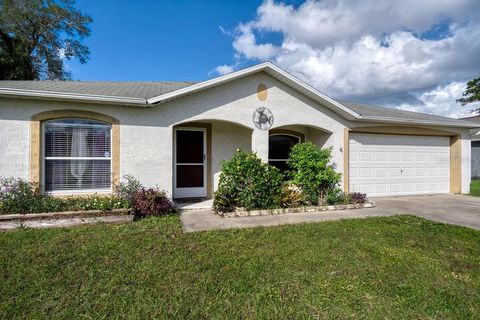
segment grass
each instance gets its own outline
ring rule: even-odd
[[[471,181],[470,190],[470,195],[476,196],[480,196],[480,180],[473,180]]]
[[[128,225],[98,225],[64,229],[22,230],[0,234],[0,319],[23,318],[110,318],[129,319],[152,318],[365,318],[480,318],[480,232],[466,228],[440,224],[410,216],[337,221],[299,225],[184,234],[177,216],[150,218]]]

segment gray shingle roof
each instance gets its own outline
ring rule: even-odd
[[[428,121],[448,122],[454,124],[456,123],[461,124],[466,122],[461,119],[457,119],[446,117],[423,113],[401,110],[393,108],[382,107],[351,102],[346,101],[336,100],[353,111],[363,116],[382,117],[411,120]]]
[[[119,97],[138,98],[147,99],[183,88],[188,87],[196,82],[117,82],[83,81],[0,81],[0,88],[22,90],[29,90],[76,94],[100,95],[105,96]]]
[[[476,115],[478,116],[473,116],[462,118],[462,120],[473,121],[480,121],[480,115]]]
[[[197,82],[112,82],[90,81],[4,81],[0,81],[0,91],[5,90],[28,91],[38,91],[48,93],[75,94],[99,96],[118,98],[148,99],[194,85]],[[363,117],[363,120],[373,120],[367,117],[376,117],[387,118],[404,122],[415,121],[464,126],[469,123],[475,123],[467,121],[472,119],[467,119],[463,120],[427,114],[394,109],[338,100],[338,102]]]

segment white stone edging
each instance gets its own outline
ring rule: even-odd
[[[375,202],[371,201],[361,204],[334,205],[322,206],[310,206],[306,207],[286,208],[273,209],[261,210],[254,210],[248,211],[242,208],[237,208],[234,212],[219,213],[219,215],[229,218],[234,217],[260,216],[269,215],[275,215],[289,213],[313,212],[318,211],[331,211],[351,209],[372,208],[376,206]]]
[[[127,215],[131,215],[131,209],[113,209],[108,211],[104,210],[96,210],[76,211],[54,212],[40,213],[18,214],[10,214],[0,215],[0,221],[25,220],[33,220],[54,219],[77,218],[84,218],[112,216]]]

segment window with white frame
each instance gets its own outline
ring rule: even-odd
[[[111,190],[111,125],[98,121],[79,119],[62,119],[49,121],[43,123],[43,156],[44,160],[43,171],[43,179],[44,191],[49,192],[99,192]]]
[[[288,169],[289,154],[293,146],[301,142],[301,138],[298,136],[290,134],[273,134],[269,136],[269,164],[273,165],[283,171]]]

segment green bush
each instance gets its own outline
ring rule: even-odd
[[[13,213],[26,213],[37,212],[43,208],[44,204],[44,200],[38,184],[34,183],[30,183],[22,179],[10,178],[0,178],[0,214]]]
[[[367,203],[368,199],[365,193],[354,192],[352,193],[347,193],[342,191],[338,188],[335,188],[328,191],[327,192],[321,204],[333,205],[342,204],[362,204]]]
[[[56,197],[42,193],[37,183],[31,183],[21,179],[9,178],[0,178],[0,214],[12,214],[35,213],[52,212],[97,210],[110,211],[114,209],[130,208],[130,203],[125,199],[115,196],[103,195]]]
[[[331,156],[332,148],[320,148],[310,142],[296,144],[292,149],[289,156],[290,157],[289,166],[291,168],[290,175],[294,184],[300,186],[303,191],[306,200],[308,204],[318,205],[330,190],[334,190],[339,183],[341,178],[341,174],[336,172],[331,160]]]
[[[248,153],[238,149],[230,161],[222,161],[222,171],[219,181],[218,189],[215,193],[213,208],[217,212],[228,212],[234,210],[235,207],[243,207],[248,210],[257,209],[267,209],[279,207],[281,198],[283,175],[278,169],[268,164],[261,161],[255,153]]]
[[[332,188],[334,189],[327,190],[327,191],[324,196],[320,198],[319,203],[319,205],[329,205],[344,204],[348,204],[349,201],[348,196],[346,193],[342,192],[342,190],[338,188]]]
[[[140,192],[142,192],[143,188],[144,188],[140,181],[136,179],[133,175],[124,175],[122,181],[114,185],[114,195],[124,201],[128,202],[131,207],[133,207],[135,199]]]

